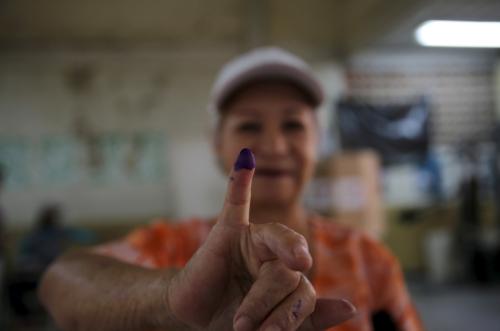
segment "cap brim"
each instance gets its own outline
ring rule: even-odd
[[[323,102],[324,96],[322,88],[319,83],[309,71],[300,69],[296,67],[280,63],[268,63],[262,65],[253,67],[246,71],[242,72],[233,79],[227,82],[219,91],[215,91],[214,102],[215,108],[219,110],[228,99],[231,96],[242,87],[255,82],[269,80],[281,80],[290,82],[307,94],[315,107],[319,106]]]

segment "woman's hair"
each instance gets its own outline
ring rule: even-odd
[[[243,91],[251,87],[262,84],[280,84],[285,85],[291,87],[299,93],[301,99],[313,109],[317,107],[315,100],[305,91],[299,86],[293,82],[285,79],[279,78],[269,78],[265,79],[262,79],[249,82],[241,86],[236,90],[225,98],[222,102],[220,107],[217,111],[216,129],[218,129],[222,123],[229,109],[233,103]]]
[[[324,99],[324,91],[321,82],[316,78],[309,65],[302,59],[296,55],[278,47],[264,47],[254,49],[238,56],[226,63],[219,72],[214,82],[208,106],[208,110],[213,116],[213,122],[215,127],[220,126],[221,119],[236,97],[245,89],[250,85],[258,84],[276,81],[293,86],[303,95],[305,101],[314,109],[321,105]]]
[[[304,101],[308,104],[313,108],[316,108],[316,103],[312,96],[305,91],[297,84],[289,80],[284,79],[280,78],[267,78],[249,82],[241,86],[236,90],[225,98],[222,102],[220,107],[219,112],[222,112],[230,106],[231,104],[242,91],[250,87],[261,84],[281,84],[289,86],[295,89],[300,94]]]

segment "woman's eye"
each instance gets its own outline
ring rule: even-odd
[[[253,133],[258,132],[261,130],[261,126],[259,123],[247,122],[248,123],[243,123],[237,126],[237,130],[238,132],[249,133]]]
[[[302,122],[298,121],[285,121],[283,125],[283,129],[286,131],[292,131],[292,132],[296,131],[300,131],[304,129],[304,126]]]

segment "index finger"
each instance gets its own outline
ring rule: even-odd
[[[225,201],[221,214],[218,221],[223,225],[249,225],[249,218],[251,195],[251,187],[255,166],[255,159],[253,154],[250,149],[244,147],[240,152],[230,174]]]

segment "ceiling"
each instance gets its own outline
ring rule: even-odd
[[[372,45],[413,46],[412,32],[415,26],[425,19],[438,18],[500,20],[500,0],[494,0],[348,0],[198,0],[140,0],[42,0],[2,0],[0,4],[0,47],[4,49],[49,47],[122,47],[156,45],[169,48],[228,47],[244,48],[265,44],[276,44],[288,47],[303,47],[342,54]]]

